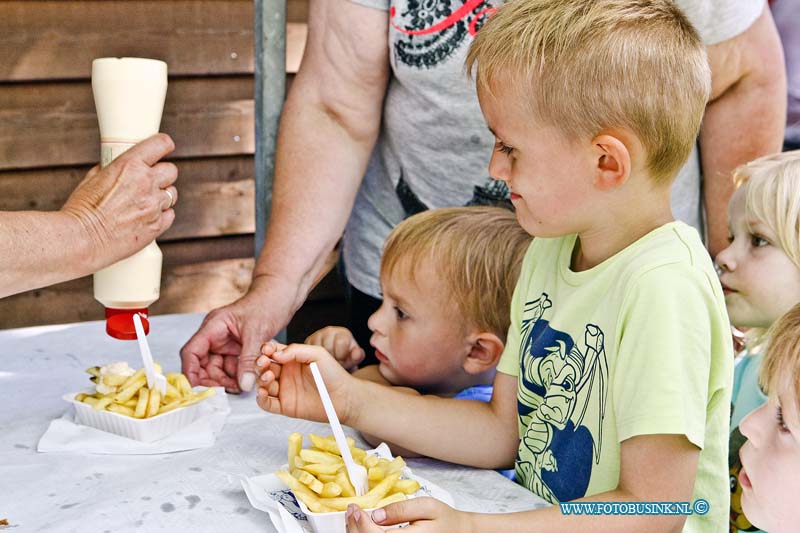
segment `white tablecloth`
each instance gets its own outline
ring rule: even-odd
[[[35,446],[51,420],[72,408],[60,398],[63,394],[84,388],[89,383],[85,368],[124,359],[137,368],[141,365],[136,342],[115,340],[106,336],[102,321],[60,326],[48,326],[0,331],[0,519],[7,519],[15,533],[34,531],[58,532],[185,531],[274,531],[267,515],[250,507],[240,483],[240,478],[271,472],[285,462],[287,437],[293,431],[329,434],[327,426],[265,413],[257,406],[253,395],[230,396],[232,411],[215,445],[210,448],[155,456],[126,456],[38,453]],[[452,493],[457,508],[473,511],[506,512],[528,509],[544,505],[537,497],[493,471],[480,470],[422,459],[408,461],[412,469]],[[154,357],[168,371],[180,370],[178,349],[198,327],[203,315],[169,315],[152,318],[149,339]]]

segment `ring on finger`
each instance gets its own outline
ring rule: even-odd
[[[173,193],[168,189],[163,189],[166,194],[168,195],[169,199],[169,203],[167,209],[171,209],[174,205],[174,201],[175,199]]]

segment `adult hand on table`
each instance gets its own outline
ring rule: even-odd
[[[454,531],[471,531],[469,520],[470,514],[456,510],[440,501],[429,497],[422,497],[391,504],[367,513],[354,504],[349,505],[346,514],[347,533],[379,533],[383,531],[382,527],[400,524],[407,522],[412,522],[404,531],[424,533],[448,533]]]
[[[214,311],[208,315],[200,329],[181,350],[183,369],[192,384],[223,385],[230,391],[251,390],[255,382],[253,364],[261,345],[287,324],[295,311],[302,305],[344,230],[366,167],[378,136],[389,73],[388,18],[383,11],[351,2],[329,2],[317,0],[309,11],[309,33],[302,64],[286,98],[278,131],[271,210],[263,248],[254,270],[254,280],[248,294],[233,304]]]
[[[356,384],[360,381],[349,374],[323,347],[300,344],[293,344],[286,346],[272,341],[264,344],[256,364],[260,372],[257,399],[259,406],[266,411],[290,417],[325,422],[327,419],[309,364],[316,361],[341,423],[353,426],[351,405],[357,404],[352,399]]]
[[[228,392],[235,393],[252,390],[256,382],[255,360],[261,353],[261,345],[270,339],[287,324],[294,310],[284,303],[293,300],[295,293],[285,294],[286,284],[271,281],[265,277],[255,277],[246,295],[231,304],[214,310],[207,315],[198,330],[181,349],[182,370],[192,385],[223,386]]]

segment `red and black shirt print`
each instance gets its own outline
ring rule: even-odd
[[[408,0],[399,7],[394,1],[390,7],[390,25],[401,37],[394,39],[393,53],[397,61],[410,67],[425,69],[433,68],[453,55],[456,50],[472,37],[496,10],[492,2],[485,0]]]

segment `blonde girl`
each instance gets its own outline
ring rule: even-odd
[[[731,477],[731,530],[752,531],[756,530],[742,511],[740,500],[742,489],[739,479],[739,449],[744,441],[738,426],[744,416],[768,401],[759,386],[758,377],[765,331],[800,300],[800,150],[760,158],[740,167],[735,174],[737,189],[729,203],[729,246],[718,254],[716,259],[729,316],[734,327],[748,330],[744,349],[735,369],[733,391],[729,464]]]

